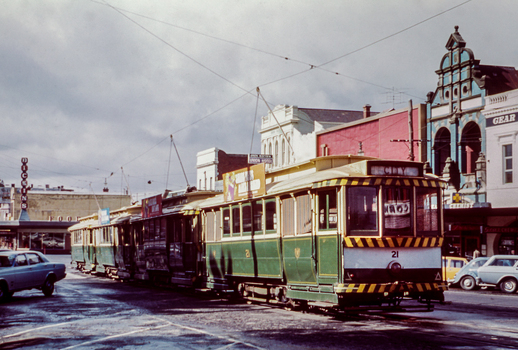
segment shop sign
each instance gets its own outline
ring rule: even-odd
[[[486,127],[488,127],[516,122],[516,114],[512,113],[514,114],[509,114],[486,119]]]
[[[485,233],[518,233],[518,227],[485,227],[484,230]]]
[[[21,196],[21,209],[23,210],[27,210],[28,208],[27,199],[27,195],[28,180],[27,182],[28,174],[27,172],[28,168],[27,164],[28,162],[28,158],[24,157],[21,160],[22,164],[21,169],[22,170],[21,177],[22,178],[21,185],[22,185],[21,190],[22,195]]]

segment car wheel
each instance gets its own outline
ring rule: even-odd
[[[52,295],[54,291],[54,280],[50,277],[48,278],[47,278],[43,286],[42,287],[42,291],[44,294],[44,295],[48,297]]]
[[[513,278],[507,278],[500,283],[500,287],[501,291],[508,293],[515,293],[517,289],[517,281]]]
[[[474,290],[476,286],[476,284],[475,279],[471,276],[464,276],[460,282],[460,284],[461,288],[465,290]]]
[[[3,284],[0,284],[0,301],[4,301],[8,299],[14,294],[13,292],[9,292],[7,285],[5,283],[1,283]]]

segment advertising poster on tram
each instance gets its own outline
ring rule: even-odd
[[[142,202],[142,217],[144,218],[148,218],[156,216],[162,215],[162,195],[158,195],[153,197],[143,199]]]
[[[255,196],[260,196],[265,194],[265,175],[264,164],[258,164],[230,172],[223,175],[224,197],[226,202],[228,202],[249,198],[253,198]]]

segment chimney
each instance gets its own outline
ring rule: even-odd
[[[363,108],[363,118],[365,119],[369,117],[370,117],[370,112],[371,106],[368,104],[366,104]]]

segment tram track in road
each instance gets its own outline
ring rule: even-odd
[[[53,324],[17,332],[0,337],[0,350],[24,348],[45,349],[49,348],[66,350],[77,349],[90,349],[94,347],[116,345],[115,347],[136,345],[141,347],[152,343],[154,348],[161,343],[172,343],[181,348],[183,344],[190,349],[204,349],[209,346],[214,349],[252,349],[263,350],[264,348],[228,335],[218,334],[199,328],[169,321],[163,318],[159,318],[151,315],[140,316],[137,324],[126,330],[118,325],[125,324],[126,315],[114,317],[78,320]],[[82,332],[80,338],[74,333],[74,329]],[[109,329],[102,326],[106,324],[112,325]]]

